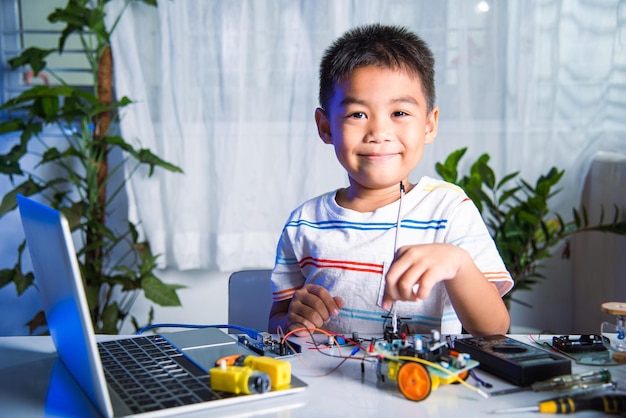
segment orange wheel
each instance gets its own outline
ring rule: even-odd
[[[469,374],[469,370],[465,370],[456,376],[462,380],[466,380],[468,378]],[[456,384],[460,384],[460,382],[459,380],[455,380],[451,383]]]
[[[397,375],[397,380],[398,386],[401,392],[407,399],[415,401],[421,401],[429,396],[432,387],[430,374],[424,366],[418,363],[412,362],[405,362],[400,368]]]

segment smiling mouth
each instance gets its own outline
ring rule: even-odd
[[[373,161],[383,161],[388,160],[395,157],[399,155],[398,153],[386,153],[384,154],[358,154],[363,158]]]

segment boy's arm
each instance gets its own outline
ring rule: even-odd
[[[334,297],[329,293],[327,289],[321,286],[312,284],[306,284],[295,292],[293,298],[281,301],[274,302],[271,308],[269,318],[269,333],[277,333],[279,327],[285,332],[298,328],[320,328],[325,323],[329,321],[331,316],[336,316],[343,305],[342,299],[338,297]],[[310,333],[304,330],[296,333],[299,336],[306,336]]]
[[[446,289],[456,313],[464,328],[473,335],[506,334],[510,324],[509,314],[495,285],[488,280],[476,266],[469,253],[463,249],[453,245],[439,243],[408,246],[400,248],[386,276],[386,285],[383,308],[389,309],[394,300],[417,301],[428,297],[433,286],[440,281],[445,281]]]
[[[268,329],[270,333],[277,334],[280,327],[284,332],[288,332],[287,323],[287,316],[290,303],[291,299],[286,300],[273,302],[270,312],[269,317]]]
[[[466,254],[465,261],[454,280],[445,281],[446,289],[459,319],[466,330],[475,336],[480,336],[498,334],[506,334],[510,326],[510,315],[495,284],[489,281],[477,267],[467,252],[461,250]]]

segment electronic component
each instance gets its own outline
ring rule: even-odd
[[[553,347],[561,351],[568,353],[576,353],[598,351],[607,351],[607,349],[604,345],[600,336],[595,334],[589,334],[585,335],[573,335],[557,336],[553,337]]]
[[[555,353],[551,353],[544,350],[501,335],[488,336],[459,339],[454,340],[454,349],[460,352],[469,353],[472,358],[480,362],[479,368],[519,386],[525,386],[560,375],[566,375],[571,373],[571,360]]]
[[[266,373],[255,370],[250,367],[234,366],[223,365],[210,369],[210,381],[212,390],[237,394],[245,394],[264,393],[269,391],[271,384],[269,376]]]
[[[238,338],[238,342],[261,356],[282,357],[290,356],[301,352],[301,346],[298,344],[291,341],[280,341],[273,339],[272,335],[266,332],[259,332],[256,339],[252,338],[248,335],[240,335]]]
[[[438,331],[434,331],[429,335],[415,335],[409,338],[405,336],[399,339],[393,338],[394,332],[388,333],[386,338],[372,341],[372,352],[379,354],[377,366],[377,375],[379,382],[383,383],[387,380],[396,382],[399,390],[406,398],[415,401],[420,401],[428,397],[432,389],[436,388],[440,385],[457,382],[466,378],[470,369],[478,366],[478,362],[471,359],[470,355],[451,350],[448,343],[442,340]]]
[[[216,366],[220,366],[223,364],[227,366],[238,366],[247,367],[264,373],[268,375],[273,389],[280,388],[289,385],[291,381],[291,365],[289,362],[266,356],[243,355],[237,354],[221,358],[216,361]]]

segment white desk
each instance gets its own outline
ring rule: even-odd
[[[293,373],[310,385],[304,392],[232,406],[227,406],[187,416],[272,417],[309,417],[313,418],[340,417],[415,417],[426,418],[463,416],[467,417],[498,416],[515,418],[538,417],[537,413],[522,413],[503,415],[491,415],[494,409],[535,405],[539,401],[552,397],[549,393],[524,392],[485,399],[469,389],[459,385],[443,385],[432,392],[428,398],[420,402],[406,400],[393,385],[379,389],[374,368],[366,365],[365,375],[361,375],[361,362],[349,360],[329,376],[317,378],[316,373],[322,374],[334,368],[340,360],[327,357],[316,351],[307,349],[306,339],[302,339],[303,347],[302,358],[290,358]],[[53,368],[59,364],[50,337],[0,337],[0,416],[15,417],[41,417],[51,401],[60,395],[51,396],[49,384]],[[609,367],[614,378],[622,388],[626,388],[626,365]],[[480,376],[494,385],[493,390],[507,388],[512,386],[488,374],[478,371]],[[65,385],[63,396],[74,402],[85,402],[81,392],[75,387],[76,393],[67,393],[74,390]],[[598,416],[597,412],[586,411],[577,413],[576,417],[587,417]],[[580,372],[593,367],[573,364],[573,372]],[[530,343],[526,336],[514,336],[519,340]],[[472,384],[477,383],[471,378],[467,381]]]

